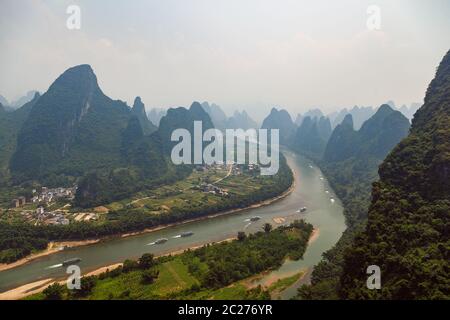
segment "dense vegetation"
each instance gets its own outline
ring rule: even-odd
[[[367,227],[355,239],[354,243],[345,255],[344,265],[340,289],[340,297],[347,299],[448,299],[450,295],[449,263],[450,235],[449,223],[450,217],[450,52],[448,52],[441,63],[436,74],[427,91],[424,104],[414,117],[410,135],[399,144],[381,165],[379,170],[380,180],[374,184],[368,218]],[[366,268],[370,265],[378,265],[381,269],[381,290],[368,290],[366,286]]]
[[[383,105],[378,109],[377,113],[364,123],[360,130],[355,132],[351,115],[347,115],[342,123],[336,127],[330,138],[324,154],[324,159],[318,162],[333,188],[343,202],[347,228],[342,237],[334,247],[325,253],[323,259],[314,269],[311,280],[311,286],[303,286],[300,290],[300,297],[304,299],[338,299],[339,280],[342,273],[344,252],[352,242],[356,233],[363,229],[367,220],[367,212],[370,201],[371,184],[378,178],[377,171],[378,166],[389,151],[408,133],[409,123],[407,119],[397,111],[392,110],[389,106]]]
[[[34,98],[17,110],[11,111],[7,111],[3,108],[0,108],[0,189],[11,186],[9,170],[9,162],[11,157],[15,150],[18,132],[27,118],[33,106],[39,98],[39,94],[36,94]]]
[[[250,288],[242,286],[230,285],[236,282],[265,271],[279,268],[286,258],[296,260],[301,258],[306,249],[313,226],[302,221],[296,221],[289,226],[283,226],[271,231],[267,230],[242,237],[234,241],[208,245],[196,250],[188,250],[178,256],[161,257],[155,260],[151,254],[144,254],[138,261],[125,261],[123,266],[94,277],[82,278],[82,289],[71,292],[61,285],[52,285],[41,294],[30,298],[35,299],[41,298],[48,299],[209,299],[213,298],[217,299],[230,297],[231,293],[226,291],[234,290],[232,298],[251,299],[270,299],[269,293],[260,287]]]

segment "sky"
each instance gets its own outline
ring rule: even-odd
[[[259,121],[274,107],[284,108],[294,116],[317,106],[327,113],[345,107],[360,105],[375,107],[391,99],[398,105],[421,101],[441,59],[450,48],[450,0],[372,0],[312,1],[290,0],[80,0],[0,0],[0,94],[12,101],[33,88],[44,93],[53,81],[69,67],[86,63],[92,66],[104,93],[114,99],[119,99],[131,104],[136,96],[141,96],[146,108],[161,107],[188,106],[194,101],[206,101],[218,103],[229,116],[235,109],[244,110]],[[66,12],[68,5],[79,5],[81,12],[80,29],[71,30],[65,25],[69,16]],[[379,7],[379,28],[369,29],[366,22],[374,16],[366,11],[371,4]]]

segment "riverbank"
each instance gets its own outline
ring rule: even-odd
[[[78,247],[87,245],[91,245],[100,242],[100,239],[91,239],[93,240],[72,241],[54,242],[50,242],[46,250],[32,254],[24,258],[10,264],[0,264],[0,272],[3,271],[18,267],[25,264],[42,257],[50,255],[61,251],[68,248]]]
[[[77,241],[51,242],[46,250],[41,252],[35,253],[10,264],[0,264],[0,272],[21,266],[43,257],[60,252],[62,247],[65,248],[72,248],[82,246],[97,244],[97,243],[114,239],[118,237],[123,238],[136,236],[161,230],[171,227],[218,217],[225,215],[231,215],[246,210],[258,208],[270,205],[286,197],[295,189],[296,183],[295,171],[291,169],[294,178],[290,187],[280,195],[243,208],[232,209],[200,217],[162,225],[155,227],[142,230],[137,232],[127,233],[93,239]]]
[[[41,280],[23,285],[19,287],[9,290],[0,294],[0,300],[19,300],[31,295],[35,294],[40,293],[52,284],[57,283],[64,285],[66,280],[58,281],[57,279],[49,278],[47,279]],[[232,241],[236,239],[236,237],[233,237],[218,241],[189,247],[185,249],[178,250],[168,253],[155,256],[159,257],[171,255],[173,256],[182,254],[185,250],[193,250],[198,249],[202,247],[207,244],[215,244]],[[124,263],[116,263],[110,265],[101,267],[85,274],[83,277],[90,276],[97,276],[105,272],[110,271],[117,268]]]
[[[147,233],[153,232],[171,227],[185,224],[214,218],[226,215],[234,214],[245,210],[254,209],[270,205],[284,198],[290,194],[295,188],[296,183],[295,174],[294,176],[293,182],[289,188],[280,195],[257,203],[246,207],[228,210],[196,218],[181,221],[169,224],[162,225],[157,227],[144,229],[145,230],[135,232],[122,234],[121,237],[126,237],[135,236]]]
[[[52,284],[57,282],[61,284],[65,284],[65,281],[59,281],[55,279],[49,278],[47,279],[38,281],[27,284],[2,293],[0,293],[0,300],[17,300],[25,298],[28,296],[39,293]],[[97,276],[105,272],[113,270],[121,266],[123,263],[115,263],[110,265],[101,267],[91,271],[82,276],[84,277],[93,276]],[[207,244],[205,244],[192,246],[184,249],[174,251],[156,256],[157,257],[161,257],[170,255],[174,256],[179,255],[188,250],[195,250],[200,248]],[[269,288],[273,284],[280,280],[293,275],[279,275],[281,276],[272,277],[265,282],[264,287]],[[268,271],[261,274],[259,274],[247,279],[248,288],[252,287],[251,283],[258,279],[260,279],[271,272]],[[308,245],[315,241],[319,236],[319,229],[314,229],[309,238]],[[226,239],[209,243],[210,244],[215,244],[232,241],[236,239],[236,237],[232,237]],[[301,280],[305,276],[303,274],[297,281]]]
[[[50,278],[42,280],[26,284],[0,294],[0,300],[19,300],[31,295],[40,293],[52,284],[57,283],[64,285],[66,280],[61,280]],[[235,237],[231,237],[223,240],[207,243],[200,245],[191,246],[187,248],[174,251],[165,254],[157,255],[156,257],[168,256],[169,255],[175,256],[183,253],[187,250],[195,250],[200,248],[207,244],[217,244],[232,241],[238,239]],[[123,263],[116,263],[110,265],[101,267],[87,273],[82,277],[91,276],[97,276],[103,273],[120,267]],[[271,271],[267,271],[249,278],[246,281],[248,288],[252,288],[252,282],[256,279],[263,277]],[[278,281],[284,279],[286,275],[282,275],[284,276],[272,277],[264,286],[266,289]],[[309,244],[316,240],[319,234],[319,229],[314,229],[310,236],[308,243]],[[298,277],[299,279],[303,278],[304,274]]]

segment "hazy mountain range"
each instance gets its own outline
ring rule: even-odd
[[[9,111],[14,110],[22,106],[26,103],[32,100],[37,92],[38,91],[32,90],[28,92],[23,96],[14,101],[10,102],[4,97],[0,94],[0,104]]]

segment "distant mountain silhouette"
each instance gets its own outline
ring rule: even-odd
[[[315,159],[319,159],[321,158],[328,140],[331,134],[331,124],[328,118],[321,116],[321,118],[306,116],[303,120],[301,125],[298,127],[290,144],[293,149],[310,157]]]
[[[148,118],[154,125],[158,127],[161,119],[162,119],[162,117],[166,115],[167,111],[166,109],[158,108],[152,108],[148,114]]]
[[[311,109],[302,115],[303,114],[298,114],[296,118],[295,123],[297,126],[301,126],[301,125],[303,121],[306,117],[310,117],[312,119],[316,118],[319,119],[324,116],[324,115],[320,109],[316,108],[317,109]]]
[[[11,108],[16,109],[21,107],[26,103],[30,101],[34,98],[35,94],[39,92],[35,90],[30,90],[23,96],[14,101],[11,102],[10,105]]]
[[[211,106],[208,102],[204,102],[200,105],[202,105],[203,109],[207,112],[211,119],[213,123],[215,128],[222,130],[226,129],[227,121],[227,117],[223,110],[216,104],[212,103]]]
[[[233,115],[227,119],[226,126],[227,129],[242,129],[246,130],[251,128],[256,129],[258,129],[258,124],[248,115],[246,111],[238,112],[240,111],[235,111]]]
[[[1,95],[0,96],[0,103],[2,106],[4,110],[5,108],[5,107],[9,106],[9,103],[7,99]]]
[[[157,130],[157,128],[148,118],[146,113],[144,104],[142,102],[140,97],[136,97],[133,105],[132,112],[138,119],[142,128],[144,135],[149,135],[155,131]]]
[[[179,142],[172,142],[171,139],[172,132],[176,129],[185,128],[191,133],[192,141],[192,146],[194,139],[194,121],[201,121],[203,132],[214,127],[213,123],[211,119],[199,102],[194,102],[189,109],[182,107],[174,108],[170,108],[165,116],[161,119],[159,128],[156,133],[160,137],[166,154],[170,155],[172,148]]]
[[[361,129],[357,131],[354,130],[353,117],[350,113],[346,115],[342,123],[335,128],[328,142],[324,155],[324,160],[330,162],[341,161],[354,156],[359,157],[366,157],[373,156],[378,159],[382,160],[387,154],[401,139],[407,135],[409,127],[409,121],[399,112],[393,110],[389,105],[382,105],[374,115],[362,125]]]
[[[419,103],[412,103],[409,108],[406,105],[402,105],[398,110],[409,119],[413,119],[414,115],[421,106],[421,104]]]
[[[351,114],[353,121],[355,130],[359,130],[364,122],[368,120],[372,116],[377,112],[371,107],[363,107],[355,106],[349,110],[345,108],[338,112],[333,113],[330,117],[331,119],[333,129],[342,122],[346,115]]]
[[[296,127],[287,111],[283,109],[279,110],[275,108],[272,108],[270,114],[265,118],[261,127],[263,129],[279,129],[280,143],[285,145],[289,144],[295,133]]]

